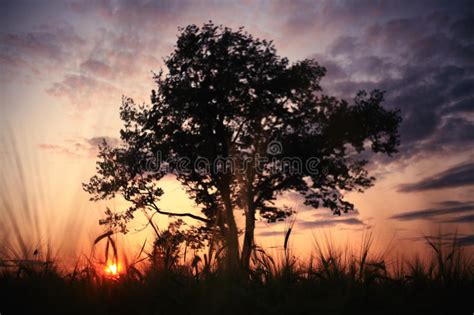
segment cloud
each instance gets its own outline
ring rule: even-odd
[[[117,28],[127,28],[138,25],[142,29],[150,31],[172,27],[176,30],[176,23],[187,11],[192,9],[205,11],[206,7],[195,2],[165,0],[151,1],[145,1],[141,0],[135,1],[109,1],[111,0],[99,1],[81,0],[79,1],[74,1],[70,4],[70,8],[75,12],[87,16],[94,16],[112,25]]]
[[[472,234],[444,233],[446,234],[435,235],[431,235],[420,237],[416,237],[404,238],[404,240],[415,241],[421,241],[426,243],[427,241],[432,242],[435,244],[440,244],[443,246],[450,246],[454,244],[461,246],[469,246],[474,245],[474,235]]]
[[[443,207],[449,207],[465,205],[473,203],[474,205],[474,201],[468,201],[450,200],[445,200],[443,201],[437,202],[436,204]]]
[[[98,60],[90,59],[87,60],[81,63],[80,68],[82,70],[101,77],[109,78],[113,75],[112,70],[110,66]]]
[[[458,241],[459,245],[464,246],[470,246],[474,245],[474,235],[466,235],[468,236],[463,236],[458,239]]]
[[[63,22],[52,25],[44,24],[29,32],[0,32],[0,66],[17,70],[25,68],[37,73],[43,72],[46,73],[48,69],[62,65],[75,55],[86,42],[82,37],[78,35],[72,26],[69,23]]]
[[[45,91],[52,96],[66,99],[74,106],[80,109],[88,109],[98,105],[108,105],[101,102],[109,98],[108,103],[115,103],[116,100],[110,100],[110,95],[117,95],[117,100],[118,100],[120,93],[116,87],[109,83],[95,78],[91,76],[79,74],[69,74],[71,75],[66,75],[62,81],[55,83]]]
[[[355,51],[357,48],[356,37],[344,35],[339,37],[330,45],[329,50],[330,53],[335,56],[341,56],[339,55],[348,56],[353,55]]]
[[[404,192],[416,192],[435,189],[454,188],[467,186],[474,185],[474,163],[468,162],[469,163],[460,164],[452,167],[440,173],[439,173],[415,183],[404,184],[399,186],[399,191]]]
[[[346,219],[330,219],[314,221],[308,221],[298,222],[298,227],[305,229],[324,227],[329,227],[341,224],[346,225],[365,225],[365,223],[360,220],[356,218],[348,218]]]
[[[108,137],[104,136],[102,137],[94,137],[86,139],[85,140],[90,146],[96,148],[100,145],[105,141],[108,145],[112,147],[116,147],[121,142],[120,139],[113,137]]]
[[[360,232],[365,232],[371,230],[373,227],[370,225],[363,225],[362,227],[352,228],[339,228],[339,230],[343,231]]]
[[[161,64],[156,56],[165,55],[160,53],[160,40],[155,36],[151,36],[130,30],[115,30],[103,29],[88,39],[88,45],[84,52],[73,59],[74,63],[67,67],[70,71],[58,74],[59,79],[53,82],[46,90],[49,95],[62,99],[74,110],[78,112],[95,108],[99,106],[105,106],[115,104],[120,101],[120,95],[126,95],[132,97],[140,102],[147,100],[144,96],[148,95],[147,90],[151,90],[153,85],[152,70],[158,70]]]
[[[450,223],[473,223],[474,221],[474,213],[473,215],[469,215],[458,217],[453,218],[445,221],[443,222]]]
[[[474,211],[474,203],[470,202],[463,203],[464,204],[452,207],[442,208],[432,208],[420,210],[412,211],[405,212],[391,216],[390,219],[393,219],[401,221],[407,221],[425,219],[431,219],[436,218],[443,215],[451,215],[461,213]]]
[[[37,146],[42,150],[52,152],[56,154],[64,155],[69,157],[73,157],[75,158],[80,156],[75,152],[69,148],[61,145],[42,143]]]
[[[422,1],[414,1],[404,5],[388,2],[358,1],[323,1],[316,3],[305,1],[270,3],[246,3],[258,20],[235,18],[235,9],[244,5],[230,4],[160,1],[74,1],[55,9],[58,16],[72,16],[86,22],[99,18],[101,22],[89,33],[78,23],[73,26],[67,23],[58,24],[46,21],[43,26],[27,31],[10,31],[0,33],[0,46],[3,39],[4,45],[0,51],[0,63],[6,65],[5,77],[21,68],[31,72],[40,71],[47,73],[46,63],[57,65],[54,78],[58,77],[47,90],[49,94],[64,100],[78,110],[115,103],[110,100],[123,94],[147,100],[148,90],[152,87],[151,70],[157,70],[161,64],[160,59],[171,51],[178,25],[206,22],[208,15],[219,23],[244,25],[253,34],[262,32],[275,41],[280,52],[280,47],[296,47],[297,55],[314,57],[328,68],[328,76],[321,82],[327,91],[350,100],[359,89],[379,88],[387,91],[385,105],[391,108],[400,107],[404,118],[401,126],[402,142],[400,159],[421,153],[463,151],[473,147],[469,135],[474,129],[472,119],[460,115],[472,111],[474,72],[474,40],[472,36],[473,18],[467,14],[472,5],[468,0],[454,4]],[[70,83],[80,83],[76,90]]]
[[[466,41],[467,42],[472,41],[472,34],[474,27],[474,19],[471,14],[471,16],[466,17],[456,21],[456,22],[451,25],[450,30],[456,37]]]
[[[427,236],[419,239],[426,241],[427,239],[431,241],[436,243],[441,242],[443,246],[444,245],[448,246],[453,244],[454,243],[455,243],[461,246],[469,246],[474,245],[474,235],[472,234],[467,235],[463,234],[451,233],[441,235],[429,236]]]
[[[326,48],[325,52],[313,55],[324,65],[328,63],[328,75],[322,82],[324,89],[331,94],[351,100],[359,89],[370,90],[376,88],[386,91],[385,106],[389,108],[400,108],[403,118],[400,128],[401,136],[401,144],[399,158],[409,158],[427,153],[448,153],[462,152],[473,148],[472,137],[474,130],[473,120],[464,113],[472,112],[474,93],[474,37],[465,36],[473,22],[461,9],[447,4],[436,9],[436,5],[418,2],[412,5],[422,8],[423,15],[416,15],[405,12],[405,8],[396,8],[390,13],[383,11],[383,18],[377,17],[369,19],[366,25],[359,25],[358,31],[343,34],[333,40]],[[378,7],[363,2],[360,7]],[[345,10],[353,4],[345,2],[343,6]],[[393,160],[380,158],[384,164]],[[335,69],[336,75],[331,75],[331,69]]]
[[[443,148],[452,148],[452,150],[460,150],[464,149],[467,151],[474,148],[472,148],[472,142],[474,131],[474,124],[470,121],[464,118],[458,117],[451,117],[446,119],[438,126],[436,134],[427,140],[432,142],[425,145],[424,147],[427,151],[436,152],[436,149]]]
[[[2,69],[0,81],[10,81],[14,78],[25,79],[34,75],[32,82],[42,81],[47,93],[61,101],[77,112],[94,107],[118,103],[122,94],[135,97],[141,95],[153,86],[152,71],[160,67],[160,56],[166,55],[160,52],[161,38],[156,32],[148,33],[138,29],[101,24],[91,31],[83,27],[77,20],[72,19],[73,26],[67,22],[46,21],[33,29],[24,31],[20,26],[4,32],[0,31],[0,65]],[[66,19],[71,16],[71,11],[62,11],[56,8],[59,19]],[[62,10],[69,7],[63,6]]]
[[[446,108],[444,113],[456,113],[460,112],[463,113],[474,112],[474,97],[471,97],[455,103],[452,105]]]
[[[469,1],[464,1],[455,3],[424,1],[412,1],[402,4],[397,2],[387,1],[379,1],[375,2],[370,0],[360,1],[349,0],[337,1],[326,0],[328,1],[299,1],[275,2],[269,9],[272,14],[281,17],[284,29],[299,35],[313,31],[316,29],[322,29],[326,31],[330,29],[334,30],[341,29],[345,31],[353,30],[367,24],[366,22],[375,20],[382,21],[396,19],[407,16],[412,17],[415,12],[426,12],[439,11],[446,12],[450,14],[462,14],[464,10],[469,8]],[[409,35],[415,30],[411,29],[405,34]]]
[[[263,232],[258,232],[257,235],[263,237],[284,237],[286,232],[284,231],[261,231]],[[294,234],[293,231],[292,234]]]
[[[118,145],[120,143],[120,139],[112,137],[103,136],[103,137],[82,138],[74,139],[68,139],[61,144],[54,144],[42,143],[37,146],[42,150],[48,151],[56,154],[65,155],[69,157],[78,158],[96,158],[98,151],[98,146],[105,140],[107,144],[113,147]]]

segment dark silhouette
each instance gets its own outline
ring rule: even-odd
[[[192,218],[205,223],[204,229],[216,231],[214,243],[225,249],[226,268],[234,271],[248,268],[255,242],[254,237],[255,222],[257,214],[270,222],[286,219],[294,210],[275,206],[273,202],[282,191],[296,191],[304,197],[306,204],[315,207],[329,207],[336,214],[353,210],[353,205],[344,199],[341,191],[362,191],[373,184],[373,179],[364,167],[367,162],[360,154],[367,149],[390,155],[395,152],[399,142],[398,127],[401,120],[398,110],[387,110],[382,107],[383,92],[376,90],[369,93],[360,91],[352,104],[323,94],[319,83],[327,71],[314,60],[305,60],[290,64],[289,59],[278,56],[272,42],[255,38],[240,28],[236,31],[209,23],[199,28],[193,24],[181,30],[175,49],[165,60],[166,69],[155,76],[157,90],[152,92],[150,106],[136,105],[130,98],[124,98],[120,113],[125,126],[121,131],[122,147],[111,147],[104,143],[100,149],[97,173],[84,187],[94,200],[105,199],[120,194],[133,205],[123,214],[110,214],[108,222],[126,232],[126,225],[136,210],[151,209],[161,214]],[[189,195],[202,209],[203,216],[188,213],[175,213],[161,210],[155,203],[163,193],[157,182],[170,170],[186,189]],[[245,229],[242,251],[239,247],[238,229],[234,215],[237,210],[245,214]],[[151,158],[157,159],[166,169],[149,164]]]

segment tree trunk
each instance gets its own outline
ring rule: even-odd
[[[255,210],[253,207],[249,207],[246,214],[246,220],[244,240],[242,252],[242,266],[245,270],[249,270],[250,264],[250,259],[254,245],[254,241],[255,219]]]
[[[224,202],[225,210],[225,221],[228,225],[228,229],[226,235],[227,255],[226,260],[227,268],[230,273],[238,273],[240,269],[239,258],[239,252],[238,231],[237,227],[233,213],[233,209],[229,190],[225,188],[221,189],[221,194]]]
[[[246,208],[245,219],[246,217],[245,228],[244,241],[242,251],[242,258],[241,260],[242,266],[245,271],[249,271],[250,267],[250,262],[252,251],[254,248],[254,240],[255,220],[256,208],[254,202],[254,190],[252,186],[255,176],[255,169],[249,168],[246,173],[246,180],[243,181],[244,185],[242,190],[245,191],[245,198]]]

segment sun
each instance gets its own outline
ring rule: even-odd
[[[110,276],[114,276],[114,277],[119,275],[119,265],[120,264],[116,263],[109,262],[105,268],[105,273]]]

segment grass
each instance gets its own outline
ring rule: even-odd
[[[357,313],[382,314],[453,314],[471,314],[474,309],[472,298],[474,291],[474,268],[472,258],[454,239],[449,245],[438,239],[426,238],[432,255],[424,260],[418,257],[408,260],[398,258],[390,262],[382,255],[371,253],[372,235],[368,233],[357,252],[336,248],[329,239],[315,241],[314,255],[305,263],[293,256],[289,245],[285,246],[284,255],[272,257],[259,248],[253,255],[253,267],[247,279],[236,280],[221,274],[218,269],[196,263],[196,259],[187,263],[180,262],[169,268],[163,268],[155,263],[158,257],[147,257],[142,268],[137,268],[136,263],[140,258],[126,264],[125,271],[120,277],[107,277],[90,262],[78,264],[72,272],[61,272],[53,262],[45,264],[23,262],[14,267],[3,267],[0,278],[1,314],[28,313],[69,314],[352,314]],[[285,238],[291,234],[291,226]],[[142,247],[139,256],[144,252]]]

